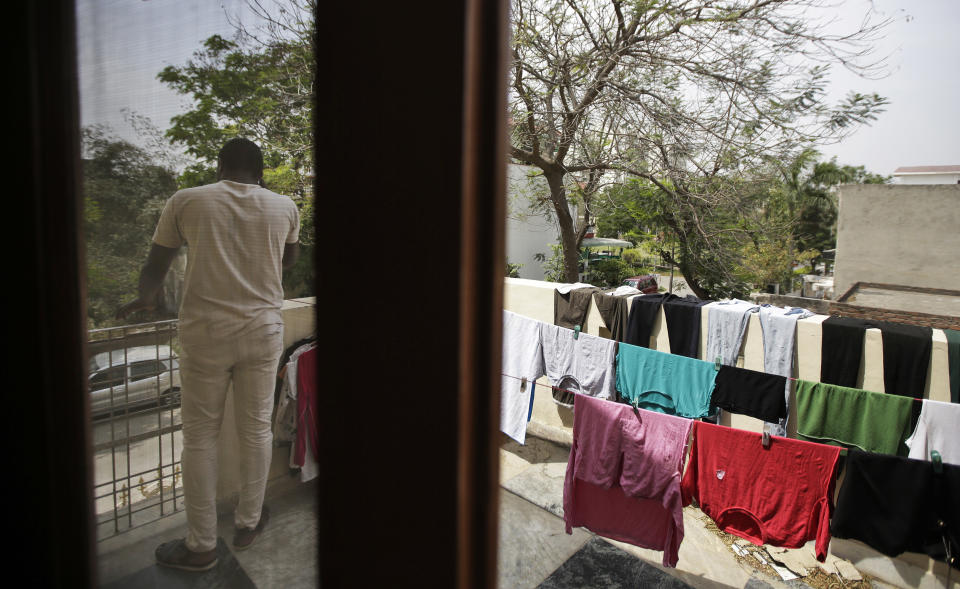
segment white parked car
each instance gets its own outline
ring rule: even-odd
[[[90,359],[88,387],[91,395],[91,412],[94,418],[106,416],[119,411],[146,406],[180,404],[180,374],[178,361],[168,345],[127,348],[99,354]]]

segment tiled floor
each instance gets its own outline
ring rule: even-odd
[[[219,517],[219,534],[222,541],[218,547],[219,562],[217,567],[205,573],[188,573],[157,567],[154,562],[154,549],[163,542],[184,536],[186,519],[182,512],[152,524],[101,542],[98,566],[101,586],[113,589],[198,588],[308,588],[317,586],[316,544],[317,532],[315,510],[316,480],[305,484],[291,478],[272,483],[268,491],[266,501],[272,511],[269,524],[253,546],[241,552],[233,553],[228,546],[233,534],[232,514],[222,513]]]

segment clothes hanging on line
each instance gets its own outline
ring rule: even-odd
[[[714,520],[720,529],[758,544],[797,548],[814,539],[816,557],[821,563],[825,560],[830,539],[829,527],[839,448],[773,436],[769,448],[763,448],[760,434],[702,422],[694,422],[693,441],[687,467],[681,483],[684,507],[695,499],[701,510]]]
[[[787,408],[783,393],[787,381],[784,377],[731,366],[721,366],[716,376],[715,386],[711,399],[712,404],[723,410],[756,418],[768,422],[777,421],[786,417]]]
[[[956,404],[927,400],[923,400],[921,411],[916,427],[910,438],[906,440],[906,444],[909,449],[908,457],[920,460],[930,460],[930,452],[934,450],[939,451],[943,462],[955,465],[960,465],[960,405]]]
[[[944,464],[940,474],[936,473],[932,462],[850,450],[846,458],[846,469],[831,527],[833,537],[859,540],[888,556],[894,557],[906,552],[920,552],[940,561],[945,561],[945,543],[949,544],[953,555],[960,554],[960,477],[960,466]],[[960,559],[955,559],[953,566],[960,571]]]
[[[821,372],[821,382],[855,388],[862,359],[865,330],[869,328],[878,328],[881,332],[883,348],[884,393],[922,398],[926,387],[926,376],[930,361],[932,346],[932,329],[927,327],[846,317],[830,317],[822,323]]]
[[[911,415],[913,402],[910,398],[821,383],[797,380],[797,395],[798,435],[802,439],[873,452],[905,456],[907,449],[903,442],[910,436]]]
[[[662,565],[675,568],[684,532],[680,483],[684,452],[693,421],[632,408],[625,405],[578,395],[575,400],[573,439],[564,482],[563,504],[566,532],[571,535],[573,527],[584,527],[602,536],[663,552]]]
[[[691,358],[699,358],[700,337],[701,329],[701,311],[706,302],[693,295],[682,297],[671,294],[663,298],[663,307],[666,321],[671,353]]]
[[[317,375],[316,371],[317,357],[317,347],[312,347],[300,355],[297,360],[297,433],[294,446],[293,459],[294,463],[301,467],[301,480],[305,482],[315,478],[318,474],[319,437],[316,429],[317,419]]]
[[[594,293],[593,298],[605,326],[611,332],[611,339],[619,342],[623,341],[626,335],[628,320],[628,297],[636,294],[624,295],[617,295],[615,290]]]
[[[650,342],[653,326],[659,314],[660,308],[666,293],[633,296],[629,311],[627,331],[624,342],[644,348],[650,348]]]
[[[707,417],[710,413],[710,401],[717,374],[715,367],[712,363],[622,343],[616,357],[616,388],[632,404],[654,411],[690,418]]]
[[[275,412],[273,433],[275,442],[290,442],[292,446],[288,465],[292,469],[299,469],[301,481],[306,482],[316,477],[319,472],[316,453],[309,443],[310,436],[316,434],[311,425],[317,423],[312,417],[309,426],[301,423],[305,417],[301,411],[316,412],[316,402],[315,391],[316,383],[315,372],[307,377],[313,381],[313,389],[307,384],[307,398],[300,400],[302,386],[300,376],[301,367],[311,372],[315,370],[315,357],[307,363],[301,364],[300,360],[306,354],[316,349],[315,339],[310,342],[300,346],[290,353],[286,364],[282,370],[281,396]]]
[[[503,315],[502,360],[502,374],[517,378],[501,377],[501,414],[500,427],[503,432],[521,444],[525,444],[525,433],[535,380],[545,374],[544,360],[541,339],[541,330],[542,322],[504,310]]]
[[[821,369],[820,382],[852,388],[856,388],[862,358],[865,329],[873,324],[865,320],[856,318],[831,316],[822,322],[821,361]]]
[[[586,331],[587,327],[586,323],[594,293],[600,291],[598,287],[584,286],[564,293],[558,289],[554,289],[554,325],[572,329],[579,325],[582,331]]]
[[[883,372],[885,393],[918,398],[923,398],[926,386],[926,380],[932,349],[932,328],[923,326],[909,325],[887,322],[876,322],[881,332],[883,345]]]
[[[705,306],[708,313],[708,330],[704,360],[713,362],[719,357],[722,365],[735,366],[742,345],[742,341],[749,322],[750,315],[759,309],[759,305],[736,299],[732,299],[710,303]]]
[[[541,338],[545,373],[552,385],[558,389],[554,391],[554,401],[571,408],[573,403],[572,395],[562,390],[573,391],[605,399],[614,399],[616,394],[616,378],[615,363],[617,343],[612,340],[582,333],[576,334],[573,330],[543,323],[541,327]]]
[[[285,362],[279,374],[281,392],[274,416],[274,426],[273,430],[274,440],[278,442],[294,442],[296,438],[297,424],[297,406],[296,402],[298,389],[297,370],[297,361],[302,354],[316,346],[315,338],[311,338],[305,343],[292,345],[285,354]]]
[[[789,307],[781,308],[766,304],[759,308],[759,318],[763,337],[764,363],[764,372],[789,378],[792,377],[797,321],[812,316],[812,312],[803,308]],[[787,381],[784,388],[784,397],[786,416],[775,421],[767,421],[767,429],[772,435],[787,436],[787,424],[790,407],[790,382]]]
[[[952,403],[960,403],[960,331],[948,329],[944,329],[944,333],[947,340],[948,353],[949,378]]]

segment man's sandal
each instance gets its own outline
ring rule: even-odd
[[[235,550],[243,550],[250,547],[263,530],[269,520],[269,509],[265,504],[262,509],[259,521],[255,528],[236,528],[235,534],[233,540],[233,546]]]
[[[208,570],[216,566],[218,561],[215,549],[207,551],[197,552],[191,550],[186,546],[184,538],[161,544],[155,551],[156,560],[157,564],[167,567],[196,572]]]

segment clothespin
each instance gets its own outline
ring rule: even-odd
[[[577,324],[574,328],[574,339],[577,341],[581,330],[581,326]]]
[[[632,405],[635,415],[639,416],[638,408],[639,402],[639,397],[637,397],[633,399]]]
[[[934,472],[937,474],[942,474],[943,470],[942,457],[940,453],[936,450],[931,450],[930,454],[933,465]]]
[[[722,358],[718,355],[715,359],[714,363],[714,367],[716,371],[719,371],[722,363]]]
[[[521,380],[520,388],[520,392],[524,392],[526,389],[528,381],[527,377],[523,377]]]
[[[765,425],[762,434],[762,444],[763,448],[768,449],[771,443],[771,439],[770,432]]]

